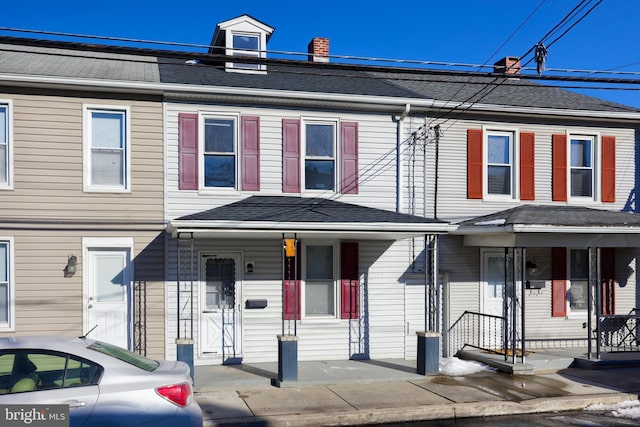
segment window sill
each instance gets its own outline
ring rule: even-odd
[[[132,191],[128,188],[105,188],[89,187],[83,189],[83,192],[88,193],[109,193],[128,194]]]

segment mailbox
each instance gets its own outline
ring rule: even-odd
[[[525,284],[527,289],[541,289],[545,288],[545,281],[526,281],[526,283]]]
[[[248,309],[263,309],[267,307],[267,300],[265,299],[247,299],[245,303],[245,308]]]

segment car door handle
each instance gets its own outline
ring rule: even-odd
[[[86,406],[86,402],[82,401],[72,400],[74,401],[69,401],[65,402],[69,407],[70,408],[78,408]]]

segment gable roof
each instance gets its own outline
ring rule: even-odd
[[[310,198],[283,196],[251,196],[241,201],[171,220],[167,230],[174,236],[180,233],[208,233],[239,236],[249,233],[246,237],[279,236],[283,233],[296,233],[302,236],[310,237],[351,238],[377,240],[393,240],[449,231],[451,227],[444,221],[405,214],[322,198]]]

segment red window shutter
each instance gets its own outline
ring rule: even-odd
[[[567,201],[567,138],[565,134],[554,134],[552,138],[552,201]]]
[[[602,136],[602,175],[601,179],[602,185],[602,202],[615,202],[616,181],[615,183],[616,175],[616,165],[615,142],[615,136]]]
[[[301,320],[300,292],[301,288],[299,280],[285,280],[283,283],[284,300],[283,315],[284,320]]]
[[[198,190],[198,114],[180,113],[178,117],[179,145],[178,149],[179,187],[180,190]]]
[[[469,129],[467,132],[467,195],[468,199],[482,199],[483,195],[483,130]]]
[[[520,200],[535,200],[535,147],[535,134],[522,132],[520,135]]]
[[[601,314],[606,315],[615,314],[615,248],[601,248],[600,251],[601,279],[601,298],[602,310]]]
[[[358,242],[341,242],[341,319],[355,319],[359,318],[359,282],[358,261]]]
[[[283,316],[284,320],[301,320],[301,283],[300,279],[301,275],[301,262],[300,245],[298,241],[296,248],[296,257],[285,257],[283,289]]]
[[[242,116],[241,119],[241,156],[242,160],[241,164],[242,174],[242,190],[247,191],[260,191],[260,124],[259,117]]]
[[[283,152],[283,159],[282,170],[283,176],[282,191],[285,193],[298,193],[301,191],[300,150],[300,130],[301,132],[300,120],[296,119],[283,119],[282,124]]]
[[[567,283],[566,248],[560,247],[553,247],[552,252],[552,317],[566,317],[567,313]]]
[[[346,194],[358,194],[358,123],[352,122],[342,122],[341,127],[341,193]]]

